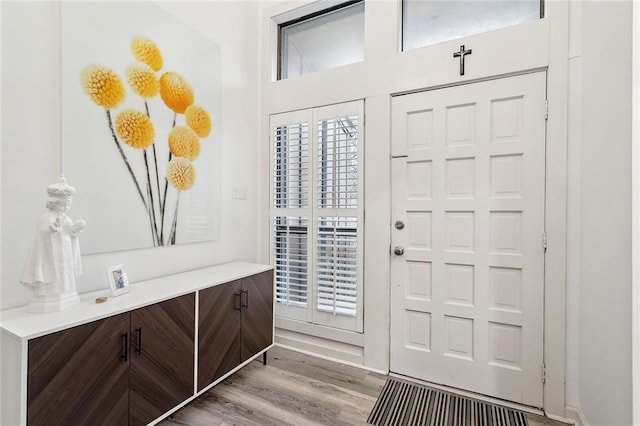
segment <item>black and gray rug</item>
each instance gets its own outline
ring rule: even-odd
[[[527,426],[527,421],[524,413],[513,409],[507,408],[452,394],[432,388],[395,379],[389,378],[383,388],[367,420],[369,424],[380,426],[399,426],[403,425],[414,426]]]

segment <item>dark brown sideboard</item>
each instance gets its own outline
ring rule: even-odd
[[[35,322],[42,322],[44,315],[51,316],[51,326],[56,329],[56,317],[72,317],[69,312],[75,308],[51,314],[30,314],[6,311],[2,313],[2,342],[11,350],[22,349],[14,354],[25,365],[26,374],[19,374],[21,391],[26,391],[25,398],[14,398],[13,405],[7,405],[3,394],[3,411],[9,409],[11,417],[3,413],[2,424],[55,425],[136,425],[153,424],[187,403],[249,361],[257,357],[273,345],[273,270],[267,265],[233,263],[172,276],[176,280],[192,280],[191,284],[174,286],[181,293],[193,287],[189,293],[167,297],[167,277],[147,282],[140,286],[133,283],[131,293],[110,300],[112,314],[88,321],[86,308],[102,312],[99,306],[83,300],[84,307],[77,308],[81,323],[55,331],[45,329],[40,335],[19,338],[21,345],[13,345],[18,333],[31,331],[16,327],[20,314]],[[156,301],[154,294],[154,281],[158,284],[162,300]],[[10,369],[11,352],[8,360],[3,360],[3,374]],[[202,284],[208,271],[214,277],[210,285]],[[126,310],[126,298],[135,293],[131,301],[134,308]],[[139,307],[147,291],[150,304]]]

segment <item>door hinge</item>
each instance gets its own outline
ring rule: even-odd
[[[542,383],[545,384],[546,382],[546,365],[544,362],[542,365]]]
[[[545,120],[548,120],[549,110],[549,105],[548,100],[545,100],[545,112],[544,116]]]
[[[548,243],[547,234],[545,231],[543,234],[543,248],[545,252],[547,251],[547,247]]]

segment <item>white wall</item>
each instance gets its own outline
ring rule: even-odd
[[[580,173],[582,140],[581,136],[582,126],[581,116],[582,106],[582,85],[581,74],[582,70],[581,49],[582,33],[581,29],[582,19],[582,2],[570,2],[569,7],[569,41],[568,64],[569,83],[568,90],[568,132],[567,149],[568,153],[567,166],[567,215],[570,219],[567,224],[566,311],[566,405],[577,411],[579,404],[579,371],[580,349],[579,345],[580,317],[579,312],[581,249],[580,243],[582,230],[580,220],[581,203],[580,199],[582,182]]]
[[[2,35],[2,88],[1,229],[1,309],[27,304],[31,294],[18,283],[37,219],[43,210],[46,199],[45,187],[56,180],[60,170],[60,82],[59,4],[52,2],[4,2],[0,2]],[[222,216],[221,239],[215,242],[83,256],[83,275],[78,278],[78,291],[82,293],[107,287],[105,267],[123,262],[132,282],[234,260],[257,261],[257,161],[256,145],[258,140],[257,7],[256,2],[211,1],[207,2],[162,2],[158,4],[221,45],[222,73],[222,151]],[[247,200],[231,199],[232,186],[248,187]]]
[[[2,10],[2,168],[2,216],[1,229],[2,248],[11,247],[11,250],[3,250],[1,262],[2,266],[2,308],[24,304],[30,294],[17,283],[28,246],[31,242],[36,221],[43,209],[46,199],[45,186],[55,180],[59,172],[60,135],[59,82],[59,16],[57,4],[51,3],[31,3],[3,2],[0,6]]]
[[[579,308],[580,331],[579,392],[580,407],[589,425],[623,426],[632,424],[631,381],[631,57],[632,10],[631,2],[582,2],[582,18],[581,153],[580,163],[581,177],[580,289]]]

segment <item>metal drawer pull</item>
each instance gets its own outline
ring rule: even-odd
[[[234,303],[234,310],[242,311],[241,297],[241,293],[235,293],[234,296],[235,296]]]
[[[248,309],[249,305],[248,304],[249,298],[248,294],[248,290],[242,290],[241,292],[243,297],[242,300],[242,307]]]
[[[125,362],[127,362],[128,358],[128,332],[126,332],[121,336],[122,338],[122,342],[121,359]]]
[[[136,331],[136,353],[139,355],[143,354],[142,353],[142,328],[137,328]]]

